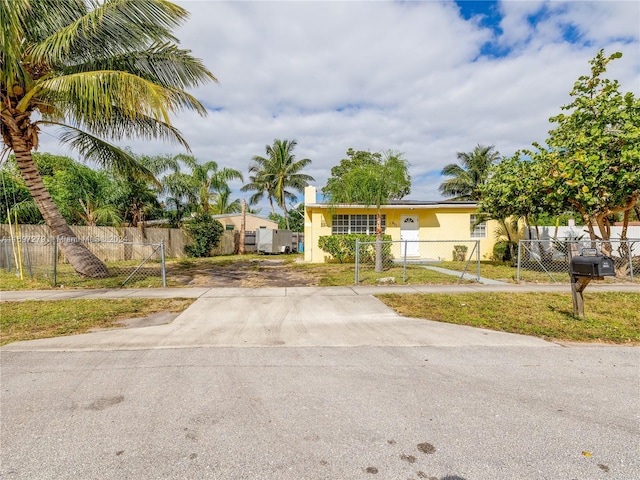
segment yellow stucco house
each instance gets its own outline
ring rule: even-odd
[[[473,227],[476,222],[477,206],[475,202],[440,201],[434,202],[400,200],[382,206],[383,231],[394,240],[407,240],[406,253],[403,246],[396,254],[419,260],[428,251],[421,246],[433,246],[425,260],[452,260],[453,245],[457,242],[471,246],[470,253],[475,241],[479,241],[481,260],[490,258],[496,241],[494,233],[498,224],[493,220]],[[374,234],[376,207],[367,207],[359,205],[332,205],[317,202],[317,188],[309,186],[305,190],[304,260],[311,263],[322,263],[330,256],[318,247],[318,239],[322,236],[357,233]],[[434,241],[434,243],[420,242],[413,241]]]

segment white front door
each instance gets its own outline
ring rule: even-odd
[[[406,249],[406,257],[420,257],[420,246],[418,242],[419,238],[419,221],[417,215],[403,215],[401,218],[401,255],[405,257],[405,247]]]

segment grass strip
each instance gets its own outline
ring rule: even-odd
[[[603,342],[619,344],[640,344],[640,294],[623,292],[584,292],[586,318],[574,318],[571,294],[527,292],[523,293],[422,294],[381,294],[376,297],[404,316],[528,335],[549,339],[582,342]]]
[[[94,328],[108,328],[122,326],[114,322],[125,319],[143,317],[160,312],[183,312],[195,299],[174,298],[170,299],[87,299],[46,301],[0,302],[0,346],[12,342],[84,333]]]

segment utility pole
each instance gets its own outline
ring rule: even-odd
[[[245,237],[246,215],[246,201],[243,197],[242,201],[241,218],[241,222],[239,238],[238,250],[238,254],[243,255],[245,252]]]

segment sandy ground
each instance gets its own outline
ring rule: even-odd
[[[190,270],[188,275],[182,275],[178,272],[168,272],[172,279],[186,286],[227,287],[253,288],[260,287],[284,287],[307,286],[318,286],[318,279],[314,274],[293,268],[283,260],[268,258],[264,259],[255,259],[244,261],[238,261],[225,265],[217,265],[211,268]]]

